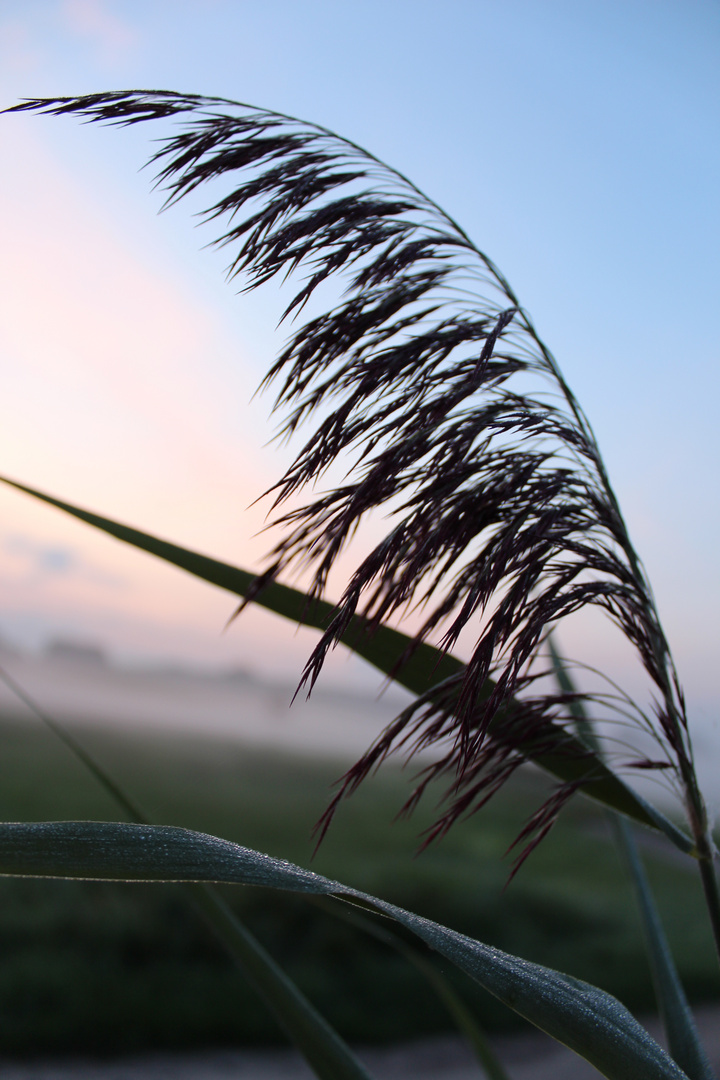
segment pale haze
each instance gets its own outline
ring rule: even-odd
[[[589,416],[637,548],[647,568],[703,746],[714,733],[717,742],[720,575],[717,555],[720,346],[711,322],[718,300],[720,9],[714,2],[505,0],[430,2],[132,2],[128,0],[0,1],[0,107],[25,97],[70,95],[111,89],[156,88],[219,95],[301,116],[353,139],[405,173],[455,217],[507,276]],[[251,570],[262,563],[264,505],[249,505],[279,476],[289,451],[272,446],[271,396],[251,398],[284,338],[274,330],[282,300],[272,293],[242,298],[222,277],[228,255],[203,248],[214,236],[206,226],[195,230],[190,204],[157,216],[162,200],[143,165],[163,128],[146,123],[131,131],[79,124],[75,118],[2,116],[3,169],[0,175],[0,357],[3,379],[0,473]],[[8,490],[0,490],[0,635],[32,650],[55,637],[96,642],[125,662],[175,661],[202,667],[244,666],[292,680],[300,671],[313,637],[262,613],[247,613],[224,634],[233,599]],[[634,685],[635,676],[614,637],[589,624],[577,630],[584,657]],[[359,664],[337,656],[327,678],[378,687]]]

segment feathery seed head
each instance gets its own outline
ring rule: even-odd
[[[304,669],[303,681],[312,688],[326,656],[357,612],[375,624],[398,617],[413,603],[425,613],[415,640],[438,637],[451,650],[467,626],[474,627],[475,641],[465,672],[405,711],[349,773],[322,823],[325,828],[336,804],[393,750],[443,745],[443,756],[424,771],[408,808],[437,776],[450,777],[448,802],[430,837],[442,835],[457,818],[485,803],[523,759],[564,749],[568,701],[554,695],[528,697],[529,670],[548,628],[588,605],[602,609],[629,639],[657,690],[657,722],[668,764],[685,777],[693,769],[682,698],[648,583],[629,538],[589,423],[504,277],[450,217],[403,176],[352,143],[316,125],[220,99],[151,91],[29,101],[15,108],[84,115],[89,121],[123,124],[174,116],[186,117],[181,131],[166,139],[151,160],[172,204],[212,179],[231,178],[233,188],[207,209],[205,219],[225,223],[216,243],[233,251],[228,273],[250,290],[273,279],[301,281],[282,317],[293,322],[289,340],[264,381],[277,386],[276,407],[285,418],[280,435],[293,436],[301,426],[311,430],[295,461],[271,491],[276,509],[317,482],[338,459],[348,462],[346,482],[277,517],[281,537],[270,554],[262,583],[300,565],[313,568],[312,592],[322,594],[334,564],[368,514],[382,510],[391,517],[387,534],[355,568],[329,626]],[[525,838],[542,836],[578,783],[572,782],[537,815]],[[342,286],[339,301],[303,321],[303,309],[328,281]]]

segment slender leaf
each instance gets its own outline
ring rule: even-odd
[[[639,906],[644,937],[652,974],[656,999],[671,1055],[692,1080],[715,1080],[715,1075],[702,1046],[692,1013],[689,1006],[631,830],[625,820],[610,810],[608,816],[618,847],[627,865]],[[593,723],[587,715],[581,698],[574,698],[568,706],[577,722],[579,733],[598,754],[600,749]],[[567,667],[549,635],[548,644],[555,677],[562,692],[575,695],[577,691]]]
[[[652,973],[656,998],[671,1055],[692,1080],[715,1080],[715,1075],[702,1045],[660,918],[648,880],[631,831],[625,820],[617,814],[608,813],[620,849],[627,864],[638,901],[646,946]]]
[[[587,716],[582,701],[578,698],[571,696],[567,707],[575,722],[577,733],[598,756],[600,756],[600,746],[592,723]],[[566,666],[556,648],[552,633],[547,636],[547,642],[552,666],[555,679],[561,692],[567,695],[575,695],[577,691]]]
[[[589,1061],[610,1080],[682,1080],[687,1076],[615,998],[587,983],[515,957],[372,896],[288,863],[218,838],[176,827],[94,822],[53,822],[43,823],[0,824],[0,875],[135,881],[174,881],[239,883],[320,895],[329,895],[360,904],[398,921],[526,1019]]]
[[[65,746],[88,771],[105,791],[117,804],[130,821],[141,824],[151,824],[139,806],[122,788],[113,778],[63,725],[49,715],[35,700],[4,668],[0,666],[0,679],[10,690]]]
[[[48,504],[134,547],[154,555],[212,584],[245,598],[298,624],[325,630],[335,615],[331,603],[309,597],[300,590],[275,582],[267,583],[260,593],[255,593],[256,576],[251,573],[80,508],[0,475],[0,481]],[[362,616],[354,616],[342,637],[343,644],[415,694],[421,694],[463,670],[463,663],[451,655],[424,642],[418,643],[406,635],[385,625],[372,626]],[[659,829],[683,852],[694,855],[693,841],[672,822],[630,789],[597,757],[587,752],[583,744],[566,734],[563,742],[569,754],[529,754],[535,763],[562,781],[586,780],[584,792],[597,801],[626,815],[644,825]],[[492,683],[488,680],[484,693],[491,693]]]

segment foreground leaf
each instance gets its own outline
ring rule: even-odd
[[[145,551],[235,595],[245,598],[298,624],[325,631],[336,613],[331,603],[308,596],[300,590],[271,581],[259,593],[255,592],[256,576],[249,572],[158,538],[134,528],[82,509],[0,475],[0,482],[40,500],[138,549]],[[373,628],[362,616],[354,616],[342,637],[343,644],[410,691],[419,695],[463,671],[464,665],[457,658],[424,642],[416,643],[410,637],[382,624]],[[560,754],[529,754],[535,763],[565,783],[586,779],[585,793],[599,802],[632,818],[641,824],[661,830],[683,852],[693,854],[693,842],[668,819],[625,785],[602,761],[569,735],[564,735],[564,744],[568,751],[577,751],[576,756]],[[491,692],[492,684],[488,681],[485,693]]]
[[[615,998],[584,982],[512,956],[379,899],[285,862],[218,838],[175,827],[93,822],[55,822],[45,824],[0,824],[0,873],[5,875],[136,881],[175,881],[239,883],[336,897],[358,903],[398,921],[527,1020],[589,1061],[610,1080],[683,1080],[686,1075]]]

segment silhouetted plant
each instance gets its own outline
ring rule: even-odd
[[[476,638],[470,661],[454,683],[408,710],[348,778],[348,788],[411,731],[411,748],[446,741],[447,754],[435,770],[453,774],[455,801],[443,817],[442,830],[498,786],[519,758],[513,752],[519,734],[562,746],[563,704],[552,694],[511,709],[548,627],[589,604],[603,609],[632,643],[657,692],[656,720],[665,756],[641,763],[673,770],[684,791],[694,836],[702,844],[708,828],[694,773],[684,699],[645,573],[635,552],[588,421],[505,278],[458,224],[403,176],[351,142],[321,127],[225,100],[164,92],[123,92],[25,103],[17,108],[79,114],[95,121],[124,124],[174,116],[191,117],[151,158],[170,203],[227,174],[234,186],[204,212],[204,220],[225,223],[216,244],[232,249],[229,273],[248,290],[278,277],[304,275],[282,318],[300,321],[264,383],[280,383],[275,407],[284,413],[282,437],[315,424],[291,467],[272,490],[275,507],[317,482],[340,457],[347,466],[345,482],[277,518],[282,534],[256,587],[295,567],[312,568],[312,594],[323,595],[329,572],[368,512],[384,510],[392,521],[386,536],[358,565],[302,677],[312,687],[326,655],[359,610],[374,626],[415,608],[425,613],[414,640],[440,635],[443,649],[451,649],[469,624]],[[335,279],[343,290],[341,299],[319,315],[298,319],[318,288]]]
[[[294,461],[270,492],[279,538],[253,585],[236,589],[248,600],[260,599],[286,571],[310,570],[309,609],[323,599],[330,573],[367,515],[384,513],[390,522],[385,536],[356,566],[305,668],[301,684],[312,690],[329,650],[414,614],[420,623],[390,670],[398,676],[427,642],[450,654],[465,630],[473,636],[470,659],[421,693],[349,772],[320,825],[325,829],[338,802],[394,749],[440,751],[421,776],[405,808],[411,809],[432,780],[449,779],[447,799],[428,840],[443,834],[457,819],[485,804],[523,760],[565,756],[577,765],[520,836],[532,846],[547,832],[570,794],[597,781],[603,762],[575,731],[580,695],[574,689],[538,691],[537,656],[551,626],[587,607],[599,608],[616,624],[634,649],[653,686],[651,729],[659,752],[628,764],[663,771],[683,797],[716,937],[720,943],[720,908],[707,815],[695,775],[684,698],[644,569],[634,549],[589,422],[505,278],[455,221],[400,173],[328,129],[231,101],[162,91],[132,91],[26,101],[15,109],[77,114],[91,121],[125,125],[177,116],[185,122],[150,158],[169,205],[228,175],[233,185],[203,212],[204,221],[223,223],[216,244],[231,249],[229,275],[247,291],[273,280],[295,279],[297,285],[282,317],[292,326],[288,341],[263,383],[276,385],[281,439],[311,429]],[[345,470],[342,482],[317,495],[315,488],[339,462]],[[318,315],[329,290],[334,301]],[[311,488],[309,501],[294,505]]]

